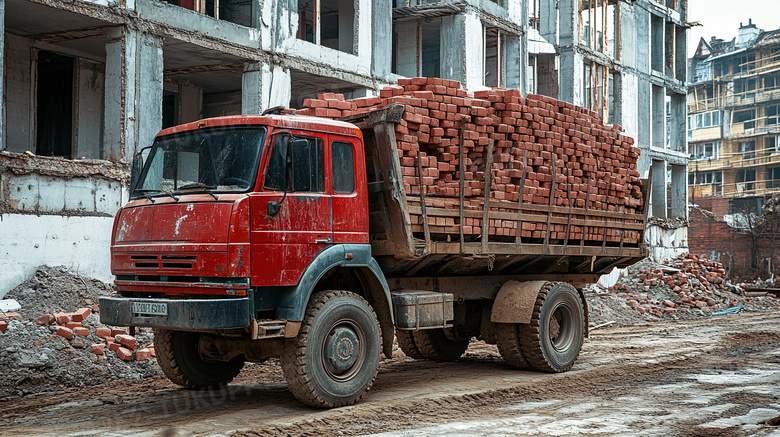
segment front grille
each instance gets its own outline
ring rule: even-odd
[[[164,255],[160,256],[154,255],[131,255],[130,258],[133,263],[135,268],[142,269],[157,269],[161,268],[166,269],[192,269],[196,263],[197,259],[197,255]],[[191,261],[189,262],[181,262],[183,261]]]

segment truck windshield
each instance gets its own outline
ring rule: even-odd
[[[254,186],[265,139],[266,128],[257,126],[247,127],[242,126],[192,130],[160,137],[156,139],[149,153],[139,179],[130,197],[136,198],[197,191],[216,192],[244,192]]]

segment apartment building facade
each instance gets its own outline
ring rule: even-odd
[[[780,30],[762,31],[752,21],[739,27],[738,36],[731,40],[723,40],[713,37],[710,41],[700,40],[695,55],[691,60],[691,84],[688,95],[688,131],[691,162],[688,182],[690,196],[695,204],[697,197],[720,196],[730,199],[733,212],[745,211],[760,212],[764,198],[780,192]]]
[[[427,76],[458,80],[470,91],[497,86],[553,96],[601,111],[605,119],[622,125],[644,151],[640,170],[646,173],[651,166],[664,194],[670,187],[665,178],[670,165],[673,186],[685,161],[674,152],[681,145],[658,139],[669,126],[669,96],[674,104],[679,86],[675,70],[678,64],[666,65],[664,47],[684,29],[684,0],[581,1],[563,0],[0,0],[2,101],[0,122],[0,257],[6,267],[0,274],[0,296],[42,264],[65,265],[86,275],[111,280],[108,253],[113,215],[126,200],[133,156],[149,144],[161,128],[213,116],[259,113],[273,106],[301,107],[303,100],[323,92],[343,93],[348,98],[374,95],[400,77]],[[655,245],[679,251],[684,238],[667,238],[664,230]],[[666,195],[654,194],[654,210],[667,216]],[[579,22],[592,13],[591,22],[605,22],[607,33]],[[672,212],[684,214],[673,196]],[[647,48],[659,44],[661,52],[652,55]]]

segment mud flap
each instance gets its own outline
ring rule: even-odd
[[[518,324],[527,324],[531,322],[534,308],[539,291],[548,281],[528,281],[522,282],[513,280],[505,283],[500,289],[494,301],[491,313],[491,322],[497,323]]]

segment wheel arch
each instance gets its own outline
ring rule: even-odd
[[[313,293],[328,289],[347,289],[363,296],[372,306],[378,317],[383,338],[383,352],[389,358],[392,354],[392,349],[394,330],[394,320],[389,287],[377,262],[371,255],[370,245],[354,244],[342,244],[328,247],[319,253],[304,272],[296,287],[291,287],[281,294],[277,307],[276,314],[279,318],[297,322],[303,320],[307,305]]]

